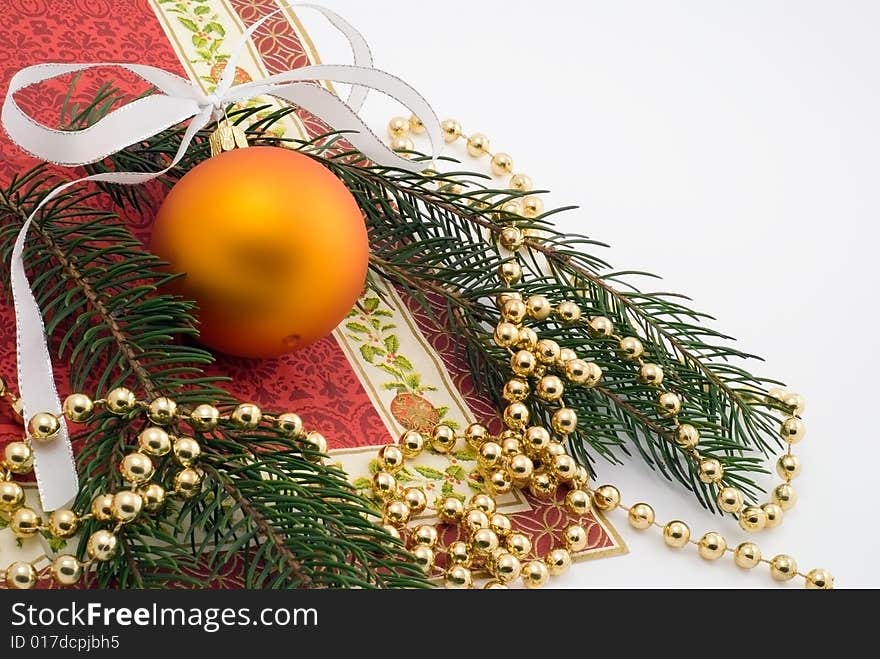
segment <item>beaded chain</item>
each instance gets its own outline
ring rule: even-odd
[[[769,565],[771,576],[779,582],[802,576],[808,588],[832,588],[833,578],[827,570],[817,569],[801,574],[794,559],[784,553],[765,560],[755,542],[744,542],[732,549],[720,533],[710,532],[694,541],[686,523],[676,520],[663,525],[656,522],[654,509],[644,502],[624,507],[618,489],[611,484],[589,489],[585,470],[582,478],[568,476],[574,462],[560,442],[550,439],[549,431],[541,426],[526,426],[530,412],[524,403],[534,386],[534,394],[544,402],[559,404],[551,419],[551,429],[563,439],[577,428],[577,414],[563,403],[564,379],[577,386],[593,387],[603,378],[600,365],[579,358],[570,348],[561,348],[554,340],[540,339],[533,329],[524,325],[526,319],[538,323],[552,319],[566,325],[584,324],[593,338],[606,343],[633,364],[634,377],[656,389],[658,411],[674,425],[671,440],[696,465],[699,481],[712,487],[720,510],[736,516],[743,531],[754,532],[781,525],[784,513],[796,504],[796,493],[790,482],[801,473],[801,463],[791,450],[804,437],[805,427],[801,417],[806,403],[801,395],[775,388],[768,393],[768,402],[787,411],[778,431],[788,448],[777,460],[776,470],[783,481],[773,489],[768,503],[748,503],[741,489],[725,484],[722,462],[700,448],[700,434],[695,426],[681,420],[682,398],[664,385],[664,368],[643,359],[644,347],[639,337],[617,335],[613,322],[605,316],[585,317],[576,302],[564,301],[554,307],[544,295],[533,295],[524,300],[519,292],[510,291],[497,298],[501,316],[492,336],[497,345],[508,350],[513,378],[506,383],[502,395],[510,403],[502,415],[508,432],[520,433],[525,452],[508,455],[504,466],[514,483],[528,486],[533,495],[548,495],[560,483],[572,483],[573,489],[565,496],[571,512],[580,512],[583,501],[606,513],[619,507],[626,512],[630,525],[637,529],[660,528],[666,545],[677,549],[693,543],[702,557],[713,561],[730,552],[739,568],[750,569],[761,563]],[[450,119],[441,123],[447,143],[466,140],[468,153],[475,158],[490,156],[492,173],[497,177],[510,175],[509,188],[519,192],[529,192],[532,180],[525,174],[513,174],[513,160],[507,153],[490,153],[488,137],[480,133],[465,136],[458,121]],[[393,150],[412,151],[414,147],[408,133],[423,134],[425,129],[417,118],[395,117],[387,125]],[[502,212],[534,219],[544,210],[539,198],[528,196],[504,204]],[[509,226],[500,231],[499,243],[513,253],[524,245],[525,235],[519,227]],[[519,282],[523,271],[514,259],[501,264],[497,275],[509,287]],[[500,438],[483,437],[486,443],[475,446],[482,456],[483,445],[492,456]],[[491,486],[504,482],[497,471],[483,474]],[[546,438],[547,445],[532,443],[536,438]],[[440,434],[450,435],[448,427]]]
[[[120,417],[143,412],[150,424],[138,434],[136,447],[119,460],[118,471],[130,488],[97,495],[91,502],[89,513],[80,514],[70,509],[52,510],[46,523],[37,511],[25,505],[24,489],[12,477],[31,473],[34,462],[32,442],[52,442],[60,432],[61,422],[56,415],[44,412],[35,414],[28,420],[25,438],[7,443],[0,468],[0,513],[16,537],[22,539],[44,534],[52,538],[65,539],[72,537],[87,519],[106,523],[108,527],[92,532],[86,544],[87,559],[83,561],[70,554],[59,554],[52,559],[48,572],[58,585],[74,586],[94,563],[111,560],[118,550],[117,532],[144,513],[158,514],[169,497],[189,499],[201,494],[203,475],[197,464],[202,449],[196,438],[179,434],[179,423],[184,420],[194,433],[210,433],[226,424],[240,430],[253,430],[266,423],[287,437],[300,440],[306,459],[321,460],[327,449],[326,439],[319,432],[305,432],[301,418],[296,413],[265,414],[253,403],[240,403],[228,414],[223,414],[212,404],[201,404],[190,410],[180,408],[172,398],[161,397],[141,402],[128,388],[120,387],[110,391],[104,399],[94,400],[80,392],[66,397],[62,407],[64,416],[68,421],[79,424],[89,423],[100,408]],[[1,575],[9,589],[31,589],[38,583],[41,573],[32,562],[15,561]],[[156,464],[170,456],[177,465],[170,490],[153,481]],[[13,411],[20,416],[21,402],[0,378],[0,394],[11,402]]]

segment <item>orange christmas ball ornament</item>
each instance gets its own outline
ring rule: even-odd
[[[347,187],[320,163],[296,151],[278,147],[251,147],[224,152],[203,162],[186,174],[170,191],[156,216],[152,238],[152,252],[169,263],[169,270],[184,274],[171,284],[175,292],[198,303],[200,340],[211,349],[244,357],[273,357],[301,348],[329,334],[343,320],[364,288],[370,250],[363,216]]]

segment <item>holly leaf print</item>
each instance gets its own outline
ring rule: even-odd
[[[444,474],[436,469],[423,465],[416,465],[413,467],[415,471],[425,478],[432,480],[441,480],[444,478]]]

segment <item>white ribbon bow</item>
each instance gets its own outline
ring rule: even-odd
[[[34,413],[51,412],[61,419],[61,431],[52,442],[34,442],[35,470],[43,510],[62,508],[78,493],[78,482],[73,454],[56,386],[41,313],[24,270],[23,252],[28,230],[38,210],[54,197],[71,186],[87,181],[137,185],[162,175],[178,164],[196,134],[213,120],[221,118],[224,106],[267,94],[300,106],[338,131],[353,131],[346,137],[365,157],[380,164],[417,172],[425,166],[402,158],[386,147],[357,115],[370,88],[392,96],[424,121],[434,156],[439,153],[443,138],[436,115],[421,95],[401,79],[372,67],[372,57],[365,38],[341,17],[323,7],[307,4],[290,5],[318,11],[349,40],[354,56],[354,65],[314,65],[269,76],[250,83],[233,85],[237,63],[250,36],[269,18],[283,9],[275,10],[252,25],[242,35],[225,66],[214,92],[207,96],[196,84],[159,68],[135,64],[43,64],[24,68],[12,77],[2,109],[2,124],[12,141],[41,160],[65,166],[77,166],[95,162],[191,118],[176,155],[166,169],[153,173],[117,172],[97,174],[59,185],[44,198],[24,223],[16,239],[11,258],[11,281],[16,319],[18,380],[25,424]],[[23,88],[69,73],[105,66],[126,68],[157,88],[160,93],[141,98],[113,111],[88,128],[63,132],[38,123],[21,109],[13,96]],[[313,82],[323,80],[353,85],[346,103]]]

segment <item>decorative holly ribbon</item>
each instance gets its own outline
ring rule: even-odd
[[[221,119],[226,106],[267,94],[301,107],[339,131],[350,131],[347,140],[369,159],[383,165],[417,172],[425,166],[402,158],[387,148],[357,115],[370,88],[395,98],[424,122],[434,155],[440,152],[442,137],[439,122],[430,105],[415,89],[395,76],[372,67],[372,58],[366,39],[339,15],[320,6],[296,3],[290,7],[310,8],[320,13],[349,40],[354,56],[354,65],[313,65],[269,76],[244,84],[234,85],[236,66],[250,36],[268,19],[284,9],[276,10],[254,23],[241,36],[225,66],[214,92],[206,95],[195,83],[156,67],[127,63],[43,64],[24,68],[12,77],[2,109],[2,125],[13,142],[41,160],[69,167],[94,163],[187,120],[191,120],[170,166],[154,173],[114,172],[90,175],[55,187],[38,205],[24,223],[15,242],[11,260],[11,280],[16,320],[18,380],[25,424],[35,412],[52,412],[61,419],[61,431],[53,442],[34,442],[35,472],[43,509],[54,510],[66,505],[78,492],[78,482],[72,449],[56,386],[41,313],[25,272],[23,252],[28,230],[36,214],[46,203],[71,186],[87,181],[139,185],[166,173],[180,162],[196,134],[212,121]],[[13,96],[23,88],[70,73],[114,65],[132,72],[151,84],[160,92],[141,98],[110,112],[93,125],[80,130],[60,131],[38,123],[21,109]],[[353,85],[346,103],[314,82],[321,80]]]

